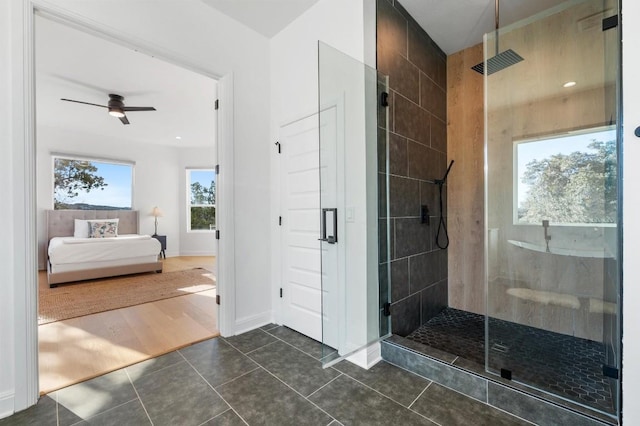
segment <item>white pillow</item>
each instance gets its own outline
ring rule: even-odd
[[[72,235],[76,238],[88,238],[89,236],[89,221],[87,220],[75,219],[74,224],[74,235]]]

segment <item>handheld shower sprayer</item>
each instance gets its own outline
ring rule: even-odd
[[[437,179],[432,182],[438,186],[439,190],[439,202],[440,216],[437,233],[436,234],[436,244],[440,249],[444,249],[448,248],[449,242],[448,234],[446,224],[443,213],[443,198],[442,194],[443,186],[446,182],[447,177],[455,160],[451,160],[445,174],[442,179]],[[445,242],[442,246],[439,241],[440,239],[440,233],[442,229],[445,238]]]

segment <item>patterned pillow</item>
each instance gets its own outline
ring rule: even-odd
[[[89,232],[89,238],[110,238],[117,237],[118,226],[118,222],[114,221],[90,221],[89,224],[90,227]]]

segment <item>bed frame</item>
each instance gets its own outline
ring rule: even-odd
[[[118,228],[118,234],[138,234],[139,212],[131,210],[46,210],[47,244],[54,237],[68,237],[74,235],[74,219],[88,220],[95,219],[119,219]],[[106,267],[66,272],[52,273],[50,263],[47,259],[47,275],[50,288],[58,287],[58,284],[84,280],[148,272],[162,272],[163,266],[161,261],[127,265]]]

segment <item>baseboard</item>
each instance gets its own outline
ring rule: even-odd
[[[347,358],[347,360],[359,366],[360,367],[368,370],[369,369],[382,360],[381,351],[381,345],[379,341],[378,341],[355,353]]]
[[[15,395],[13,391],[0,394],[0,419],[11,416],[14,412],[14,401]]]
[[[181,251],[179,254],[171,253],[171,256],[216,256],[216,253],[213,251]]]
[[[235,325],[235,334],[237,335],[263,326],[271,323],[272,314],[271,310],[263,313],[239,319],[236,320]]]

